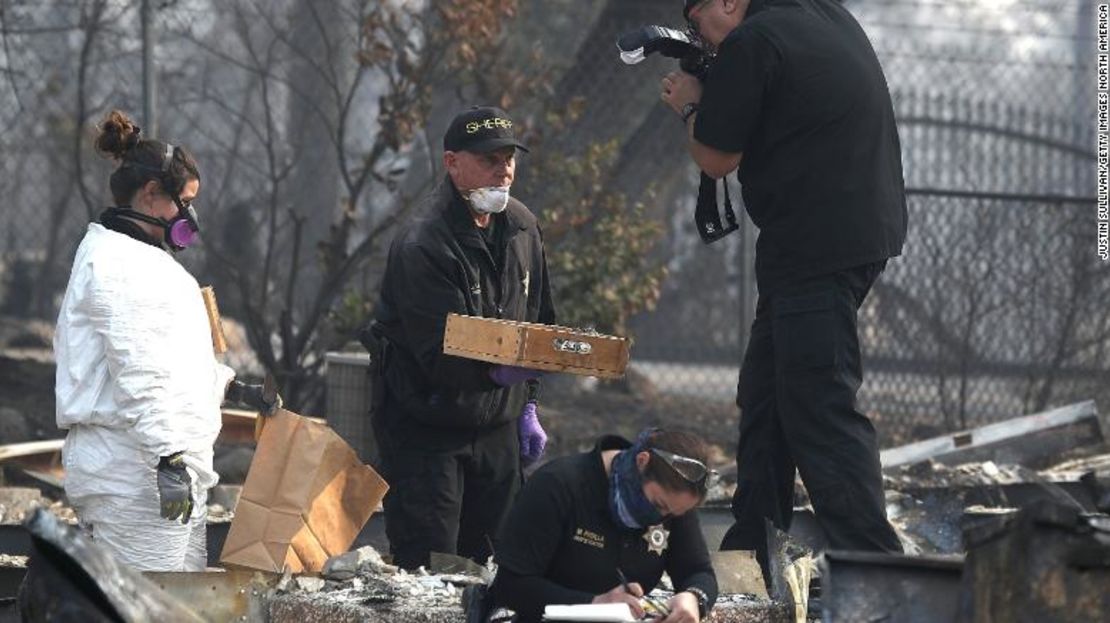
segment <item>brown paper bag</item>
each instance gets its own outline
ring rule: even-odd
[[[327,558],[347,551],[388,490],[388,484],[370,467],[361,463],[353,449],[329,427],[285,410],[266,419],[221,556],[221,563],[281,573],[287,570],[295,573],[320,571]]]

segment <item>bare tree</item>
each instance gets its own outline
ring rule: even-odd
[[[237,307],[243,315],[252,346],[264,366],[276,373],[291,404],[317,407],[323,394],[319,376],[323,350],[329,348],[328,318],[358,272],[432,180],[409,192],[401,192],[396,179],[419,149],[433,89],[470,71],[471,61],[497,42],[501,21],[512,15],[515,4],[506,0],[440,2],[424,9],[359,0],[340,3],[325,14],[314,2],[283,5],[241,0],[223,5],[232,40],[219,40],[185,29],[179,34],[236,74],[249,76],[249,89],[232,98],[206,96],[188,104],[190,118],[203,126],[201,115],[216,110],[233,129],[234,144],[210,134],[231,164],[254,182],[244,196],[243,184],[226,184],[216,201],[227,206],[245,200],[263,208],[255,214],[260,243],[259,263],[241,264],[242,256],[214,247],[208,250],[238,287]],[[333,167],[338,179],[297,178],[301,188],[290,187],[298,167],[313,168],[304,161],[306,140],[329,145]],[[377,116],[354,137],[362,109],[377,105]],[[298,116],[318,134],[290,139]],[[326,200],[335,184],[342,190],[337,202]],[[309,226],[313,219],[329,223],[323,231]],[[311,36],[297,34],[298,29],[311,29]],[[219,89],[211,76],[207,88]],[[303,184],[319,185],[317,193]]]

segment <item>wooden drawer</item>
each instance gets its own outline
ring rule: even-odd
[[[630,341],[626,338],[584,332],[570,328],[524,322],[448,314],[443,349],[446,354],[493,363],[519,366],[533,369],[607,378],[618,378],[623,375],[629,360]]]

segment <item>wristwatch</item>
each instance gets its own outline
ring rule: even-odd
[[[689,118],[698,111],[698,102],[691,102],[684,105],[681,110],[680,114],[684,124],[688,122]]]
[[[707,616],[708,600],[708,596],[704,591],[696,587],[685,588],[683,592],[687,592],[695,596],[698,604],[699,619],[703,619]]]

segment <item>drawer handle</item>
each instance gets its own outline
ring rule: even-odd
[[[587,342],[570,340],[559,338],[553,340],[554,349],[557,351],[581,355],[587,355],[591,353],[592,349],[591,344]]]

